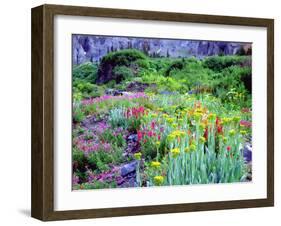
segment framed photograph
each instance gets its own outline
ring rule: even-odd
[[[269,19],[206,15],[53,5],[43,5],[32,9],[32,216],[43,221],[137,215],[272,206],[274,202],[274,20]]]

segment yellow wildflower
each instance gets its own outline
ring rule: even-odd
[[[196,151],[196,145],[195,144],[191,144],[190,147],[190,151]]]
[[[164,177],[162,176],[156,176],[153,178],[154,180],[155,185],[159,185],[158,186],[162,184],[163,184],[164,180]]]
[[[160,168],[161,164],[160,162],[156,161],[152,161],[151,163],[151,167],[155,168],[157,168],[155,169]]]
[[[189,147],[187,147],[184,149],[185,153],[188,153],[190,151]]]
[[[235,130],[233,129],[232,128],[229,132],[230,137],[231,136],[234,136],[235,134]]]
[[[238,123],[239,122],[241,118],[239,116],[235,116],[231,119],[236,123]]]
[[[199,139],[200,143],[205,143],[206,141],[205,137],[201,136]]]
[[[156,146],[159,147],[160,145],[160,141],[156,141]]]
[[[194,118],[196,122],[199,122],[203,115],[202,113],[195,112],[194,114]]]
[[[180,149],[179,148],[175,148],[171,150],[172,157],[175,158],[180,154]]]
[[[178,125],[179,124],[173,123],[172,126],[174,128],[176,128]]]
[[[157,118],[157,114],[153,113],[152,112],[151,117],[155,118],[156,116]]]
[[[142,156],[141,152],[138,152],[134,154],[134,158],[137,160],[141,160],[141,156]]]
[[[167,140],[170,142],[174,140],[176,137],[172,132],[171,134],[170,134],[167,136]]]
[[[168,118],[167,119],[168,124],[169,123],[173,123],[175,119],[170,117]]]
[[[242,130],[239,132],[243,135],[246,135],[247,133],[247,131],[246,130]]]
[[[168,118],[170,116],[168,114],[164,113],[163,116],[164,118]]]

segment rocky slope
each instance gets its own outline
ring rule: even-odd
[[[164,39],[143,38],[121,37],[98,36],[78,35],[73,35],[72,39],[73,43],[72,45],[73,51],[73,64],[77,65],[86,62],[96,62],[109,52],[122,49],[133,48],[140,50],[153,57],[189,57],[194,56],[200,58],[207,56],[223,54],[227,55],[231,55],[235,54],[242,49],[246,50],[250,48],[250,44],[244,43],[225,42],[213,41],[180,40]]]

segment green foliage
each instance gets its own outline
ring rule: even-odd
[[[73,99],[78,101],[82,99],[93,97],[98,97],[104,94],[104,88],[103,86],[99,86],[95,84],[93,84],[84,80],[78,79],[76,79],[73,83]]]
[[[74,148],[72,153],[73,161],[74,162],[76,162],[77,163],[79,167],[83,166],[86,161],[86,157],[85,157],[83,152],[75,148]]]
[[[113,72],[116,76],[122,80],[127,79],[128,79],[134,76],[134,75],[131,68],[124,66],[116,66],[115,68],[114,66]]]
[[[106,64],[104,63],[109,63],[114,66],[119,65],[119,66],[124,65],[122,66],[127,66],[131,65],[131,63],[138,60],[142,60],[146,59],[146,56],[142,52],[135,49],[127,49],[118,51],[114,52],[111,52],[104,56],[101,61],[101,65]]]
[[[74,104],[73,107],[73,121],[77,123],[77,122],[81,122],[85,117],[85,115],[80,105],[81,104]]]
[[[234,66],[237,65],[241,65],[250,58],[246,56],[238,56],[234,55],[232,56],[214,56],[208,57],[203,60],[203,64],[204,66],[217,72],[219,72],[228,67]]]
[[[88,189],[98,189],[111,188],[115,188],[117,187],[117,183],[114,181],[101,181],[95,180],[90,183],[83,183],[80,185],[75,185],[77,186],[73,188],[76,189],[81,189],[79,188]]]
[[[100,138],[102,142],[104,142],[112,144],[114,146],[116,146],[122,148],[125,146],[126,142],[121,133],[115,134],[110,130],[106,130],[105,132],[101,134],[99,138]]]
[[[97,74],[98,69],[97,64],[87,62],[87,63],[82,64],[74,67],[73,70],[72,74],[73,76],[73,81],[75,81],[77,79],[86,81],[93,84],[94,83],[96,82]]]
[[[114,147],[112,151],[108,151],[100,150],[93,152],[92,152],[88,155],[87,160],[89,163],[90,164],[94,166],[96,172],[103,172],[108,170],[110,169],[110,165],[115,164],[119,164],[123,162],[124,160],[123,156],[122,155],[122,149],[117,147]]]
[[[126,111],[125,108],[115,108],[111,110],[110,109],[109,116],[109,122],[112,128],[116,128],[121,127],[125,129],[129,128],[128,127],[128,122],[126,117],[125,116]]]
[[[180,68],[172,67],[169,73],[170,76],[181,85],[181,92],[186,92],[189,90],[195,89],[199,86],[204,86],[212,88],[212,71],[208,69],[203,66],[201,61],[191,58],[190,60],[182,61],[181,62],[182,66],[183,65],[181,69]]]

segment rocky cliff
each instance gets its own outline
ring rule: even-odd
[[[123,49],[132,48],[140,50],[153,57],[189,57],[194,56],[200,58],[208,56],[223,54],[226,55],[232,55],[237,53],[242,49],[246,49],[250,48],[250,44],[232,42],[210,41],[184,40],[161,39],[147,38],[118,37],[102,36],[74,35],[72,36],[73,59],[73,64],[80,64],[86,62],[97,62],[105,55],[109,52]]]

